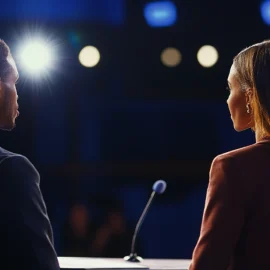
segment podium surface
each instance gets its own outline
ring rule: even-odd
[[[188,270],[191,260],[171,259],[145,259],[140,263],[128,262],[121,258],[95,258],[73,257],[58,257],[59,264],[61,269],[80,269],[85,270],[83,269],[96,270]]]

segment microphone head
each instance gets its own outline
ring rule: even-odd
[[[155,182],[152,188],[153,190],[154,191],[159,194],[161,194],[165,192],[167,185],[165,181],[163,180],[159,180]]]

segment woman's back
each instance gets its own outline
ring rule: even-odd
[[[270,269],[269,251],[270,235],[270,152],[270,140],[263,140],[249,147],[236,151],[236,160],[241,167],[243,177],[241,180],[242,187],[245,191],[246,185],[249,190],[250,194],[247,207],[247,213],[244,224],[235,249],[231,269]]]
[[[211,166],[210,177],[200,237],[193,255],[193,261],[190,269],[202,269],[214,270],[230,269],[228,270],[270,269],[270,261],[268,257],[268,248],[270,240],[270,140],[263,140],[255,144],[226,153],[216,157]]]

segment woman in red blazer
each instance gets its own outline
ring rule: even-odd
[[[235,130],[240,131],[250,128],[255,132],[256,140],[255,144],[219,155],[212,162],[200,234],[198,241],[193,253],[190,270],[245,270],[270,269],[270,41],[266,41],[250,46],[242,51],[234,58],[228,78],[228,85],[230,93],[227,102]]]

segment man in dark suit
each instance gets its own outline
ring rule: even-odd
[[[53,237],[51,225],[48,217],[46,208],[39,185],[40,181],[39,173],[27,158],[21,155],[9,152],[0,147],[0,176],[1,180],[0,197],[0,212],[1,216],[0,221],[1,245],[0,262],[4,269],[50,270],[58,270],[59,266],[56,254],[53,245]],[[17,100],[18,98],[15,84],[18,78],[18,72],[16,66],[9,49],[5,42],[0,39],[0,128],[4,130],[12,130],[15,126],[15,121],[19,114]]]

